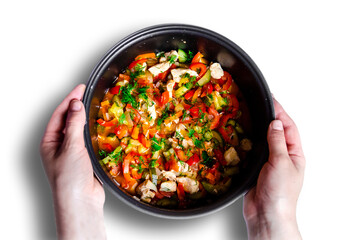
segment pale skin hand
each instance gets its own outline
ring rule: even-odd
[[[101,185],[94,176],[92,167],[89,156],[84,144],[83,131],[85,120],[85,110],[81,100],[85,90],[85,86],[81,84],[76,87],[62,102],[55,110],[48,124],[40,145],[40,152],[43,163],[53,194],[56,219],[57,228],[57,232],[59,239],[106,239],[104,226],[103,209],[105,198],[105,194]]]
[[[258,179],[257,185],[246,194],[244,198],[244,215],[247,225],[249,239],[301,239],[296,220],[296,207],[298,198],[302,187],[304,175],[305,160],[298,131],[296,125],[284,110],[280,104],[274,99],[276,118],[270,125],[268,130],[269,156],[268,162],[263,166]]]

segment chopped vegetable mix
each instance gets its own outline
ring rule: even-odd
[[[242,101],[242,95],[232,77],[219,63],[213,63],[208,61],[201,52],[194,53],[190,51],[179,49],[168,52],[154,53],[146,53],[136,56],[125,71],[117,76],[113,85],[106,93],[103,100],[100,104],[99,116],[95,123],[98,136],[100,163],[103,167],[119,184],[123,189],[147,203],[166,208],[185,208],[209,197],[225,193],[232,184],[232,180],[241,170],[241,164],[252,147],[252,141],[246,137],[249,127],[245,125],[246,106]]]

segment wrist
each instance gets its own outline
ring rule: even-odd
[[[83,198],[82,196],[65,195],[61,194],[54,194],[54,205],[57,229],[58,239],[106,239],[104,224],[103,205],[96,201],[87,198]]]
[[[248,231],[248,235],[249,239],[292,239],[290,240],[302,239],[299,231],[297,223],[295,214],[293,215],[288,215],[278,212],[274,213],[261,213],[247,218],[246,221]]]

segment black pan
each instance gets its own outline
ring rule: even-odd
[[[90,76],[83,100],[86,109],[87,119],[84,133],[86,146],[88,150],[96,177],[117,197],[128,205],[146,213],[160,217],[181,219],[200,216],[217,211],[231,204],[248,191],[255,184],[261,168],[268,158],[268,149],[266,135],[269,124],[274,118],[274,109],[271,95],[265,79],[256,65],[244,51],[233,42],[221,35],[210,30],[195,26],[179,24],[166,24],[149,27],[133,33],[116,44],[102,59],[97,65]],[[94,126],[97,118],[98,107],[107,89],[112,85],[115,76],[122,72],[137,55],[147,52],[168,51],[179,48],[189,50],[194,52],[201,51],[209,61],[218,61],[226,71],[230,72],[243,94],[249,108],[252,127],[252,136],[253,148],[247,158],[247,164],[228,192],[219,198],[213,199],[207,203],[193,208],[172,210],[155,207],[137,200],[119,188],[115,183],[105,172],[99,164],[100,157],[98,151],[96,130]]]

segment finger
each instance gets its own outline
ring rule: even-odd
[[[86,118],[85,114],[85,110],[83,104],[80,100],[76,99],[73,99],[70,103],[66,120],[65,131],[65,135],[63,145],[71,147],[84,147],[84,143],[83,132]]]
[[[58,141],[61,136],[63,130],[65,125],[65,119],[68,108],[70,103],[72,99],[82,99],[85,90],[85,86],[84,84],[80,84],[73,89],[55,110],[48,124],[47,125],[45,133],[43,138],[43,142],[51,142]]]
[[[284,133],[286,141],[288,152],[289,155],[296,166],[304,166],[305,162],[304,155],[302,148],[299,132],[294,122],[290,117],[285,111],[279,102],[275,99],[273,99],[274,101],[275,111],[276,115],[276,119],[282,121],[284,129]]]
[[[288,156],[288,154],[286,142],[284,134],[283,123],[279,120],[275,120],[270,123],[270,125],[268,131],[268,138],[269,150],[270,156],[269,161],[273,161],[280,158],[284,156]]]

